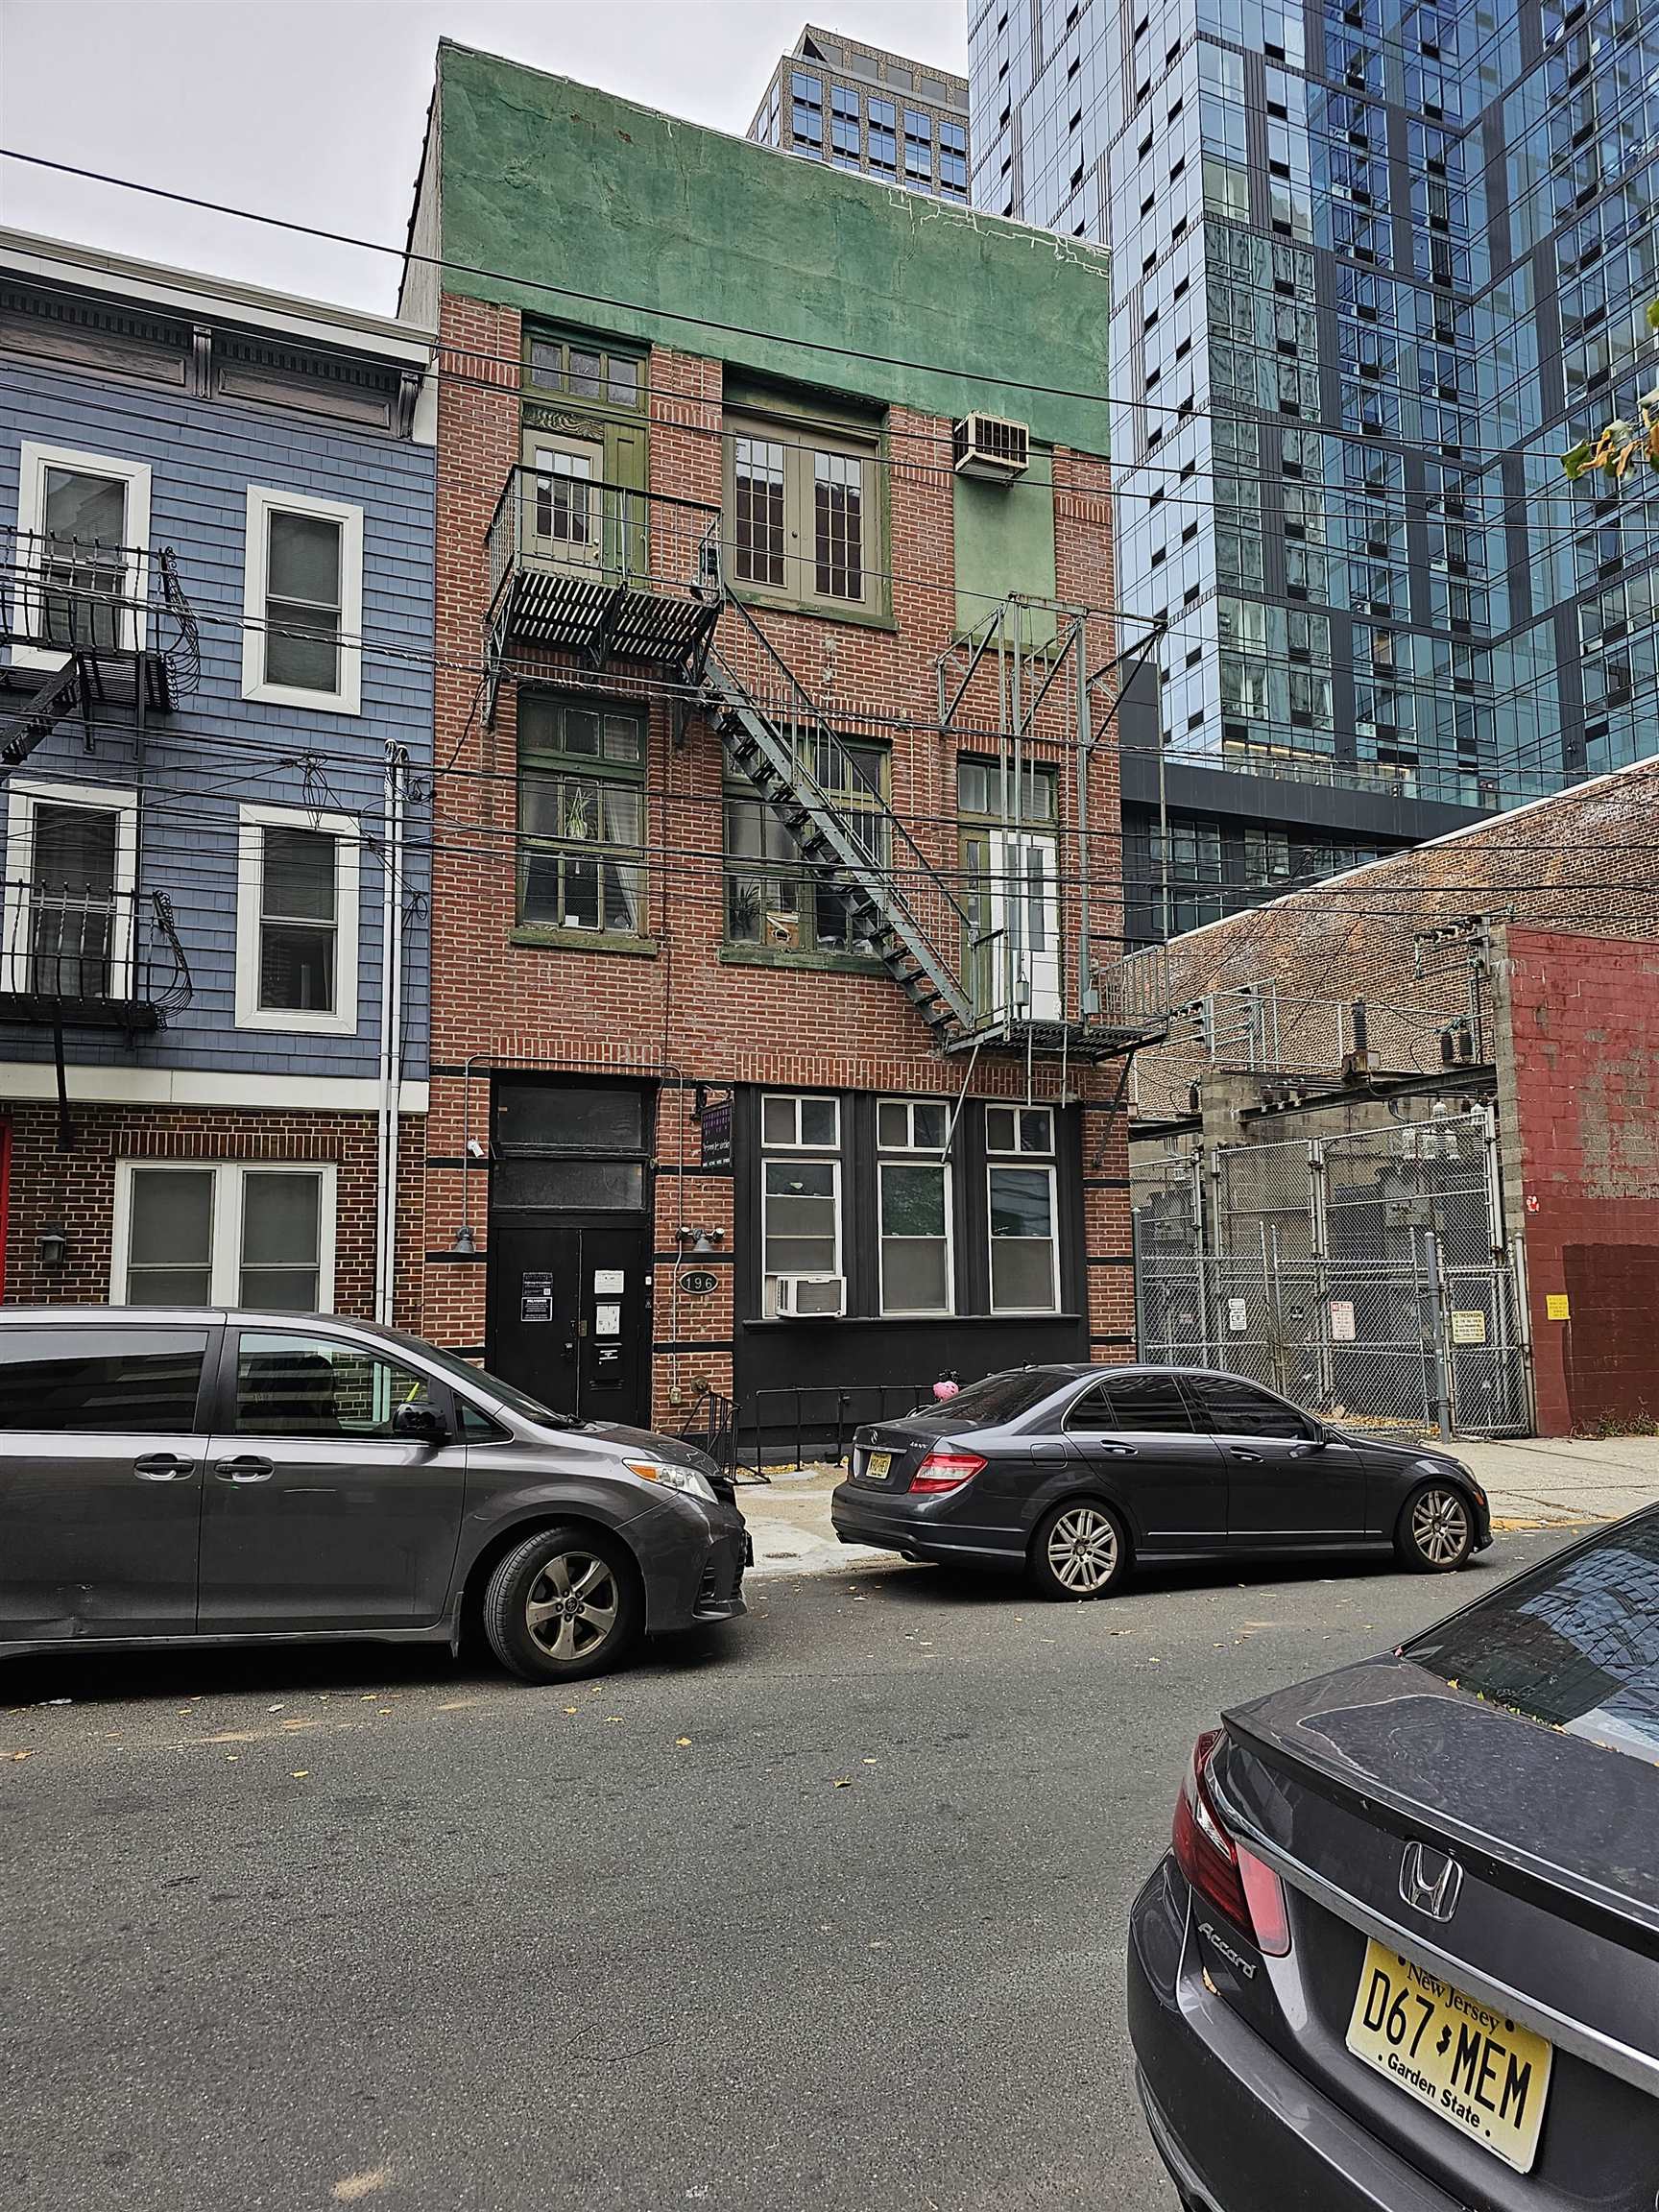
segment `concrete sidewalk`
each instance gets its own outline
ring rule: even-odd
[[[1488,1492],[1495,1527],[1505,1529],[1581,1526],[1618,1518],[1659,1498],[1659,1437],[1623,1437],[1608,1439],[1454,1440],[1450,1447]],[[898,1565],[897,1554],[839,1543],[830,1525],[830,1496],[845,1470],[822,1465],[805,1470],[774,1470],[771,1483],[743,1487],[738,1498],[755,1542],[755,1575],[795,1575]]]

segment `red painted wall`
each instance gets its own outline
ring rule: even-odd
[[[1508,933],[1510,1022],[1514,1058],[1539,1433],[1552,1435],[1659,1413],[1659,943],[1510,928]],[[1551,1295],[1568,1300],[1568,1318],[1550,1316]]]

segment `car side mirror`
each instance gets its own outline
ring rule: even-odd
[[[417,1398],[399,1405],[394,1412],[392,1427],[395,1436],[438,1445],[447,1441],[449,1432],[444,1418],[430,1401]]]
[[[1310,1454],[1321,1452],[1329,1447],[1331,1440],[1330,1433],[1323,1427],[1315,1425],[1305,1435],[1301,1449]]]

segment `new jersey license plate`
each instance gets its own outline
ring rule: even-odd
[[[864,1479],[874,1482],[884,1481],[889,1476],[893,1455],[889,1452],[872,1452],[867,1455],[863,1472]]]
[[[1480,2003],[1373,1939],[1369,1940],[1346,2037],[1347,2050],[1522,2174],[1529,2172],[1535,2160],[1551,2069],[1552,2046],[1499,2010]]]

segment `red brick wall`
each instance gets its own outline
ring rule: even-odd
[[[1659,943],[1512,928],[1507,932],[1507,982],[1539,1432],[1552,1434],[1659,1413]],[[1551,1296],[1568,1300],[1568,1318],[1551,1318]]]
[[[115,1171],[119,1160],[204,1163],[229,1161],[331,1163],[337,1166],[334,1310],[367,1319],[373,1310],[376,1124],[373,1115],[189,1110],[78,1104],[72,1108],[73,1150],[60,1151],[57,1107],[31,1103],[0,1108],[0,1121],[11,1128],[11,1156],[5,1286],[6,1303],[107,1303],[110,1297]],[[417,1326],[423,1136],[421,1118],[404,1116],[400,1129],[399,1264],[394,1319],[404,1328]],[[48,1227],[64,1230],[68,1240],[64,1263],[49,1271],[40,1264],[37,1240]]]
[[[723,962],[722,756],[714,730],[693,718],[677,746],[668,689],[645,677],[592,673],[550,653],[521,667],[649,702],[647,956],[514,945],[517,705],[513,682],[503,685],[493,730],[484,730],[477,680],[487,587],[483,543],[493,505],[520,449],[517,313],[445,295],[442,314],[438,502],[438,647],[431,1062],[422,1326],[438,1342],[475,1347],[485,1340],[485,1267],[442,1260],[464,1214],[485,1247],[488,1178],[454,1166],[489,1122],[491,1068],[634,1072],[664,1083],[658,1124],[657,1247],[672,1252],[682,1203],[673,1166],[698,1153],[683,1080],[957,1094],[965,1067],[931,1050],[926,1027],[888,978]],[[934,662],[955,629],[950,423],[895,407],[889,418],[891,630],[767,612],[770,640],[840,728],[868,724],[892,743],[892,801],[932,866],[955,876],[955,755],[996,742],[995,668],[982,669],[949,735],[940,732]],[[723,483],[721,363],[658,348],[651,356],[650,485],[653,493],[719,505]],[[1105,609],[1113,596],[1108,467],[1099,460],[1060,450],[1054,457],[1058,596]],[[1117,1261],[1129,1249],[1123,1117],[1093,1114],[1086,1171],[1089,1253]],[[1110,951],[1121,924],[1117,760],[1110,741],[1097,749],[1090,785],[1092,935]],[[1070,686],[1062,682],[1028,754],[1060,770],[1062,878],[1079,875]],[[1090,1331],[1121,1346],[1134,1327],[1128,1269],[1091,1267]],[[680,1337],[731,1338],[730,1291],[680,1304]],[[1025,1064],[982,1054],[973,1085],[979,1095],[1023,1094]],[[706,1178],[693,1186],[699,1228],[720,1212],[730,1252],[732,1185]],[[729,1388],[730,1355],[682,1355],[680,1384],[700,1372]],[[1070,1069],[1070,1089],[1110,1098],[1118,1074]],[[1091,664],[1110,661],[1113,637],[1104,616],[1090,631]],[[1039,1096],[1059,1092],[1059,1069],[1038,1068]],[[665,1413],[665,1360],[657,1360],[658,1415]],[[668,1335],[668,1299],[658,1296],[656,1334]],[[957,733],[964,724],[989,733],[975,744]]]

